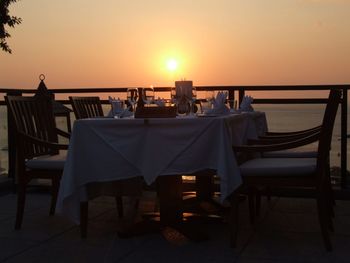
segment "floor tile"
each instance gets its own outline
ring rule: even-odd
[[[333,248],[333,252],[327,252],[324,247],[321,234],[313,233],[302,233],[280,232],[260,233],[259,231],[254,237],[246,248],[241,256],[241,259],[277,260],[281,262],[349,262],[350,254],[349,250],[350,244],[350,238],[345,238],[341,236],[332,236]]]
[[[15,262],[118,262],[126,263],[133,262],[232,262],[254,263],[259,262],[267,263],[286,262],[350,262],[350,201],[337,201],[335,208],[336,216],[334,220],[335,232],[331,234],[334,251],[329,253],[325,251],[319,228],[315,201],[310,199],[274,198],[268,203],[264,197],[262,201],[261,214],[254,225],[250,224],[247,200],[240,201],[239,210],[239,220],[238,247],[234,249],[229,247],[229,228],[227,224],[219,224],[197,223],[196,228],[208,236],[207,240],[199,242],[190,242],[185,239],[180,243],[169,242],[161,233],[154,233],[125,239],[118,237],[118,231],[140,219],[143,212],[153,212],[156,207],[155,203],[156,197],[153,192],[146,195],[140,200],[140,210],[135,210],[133,205],[135,200],[131,198],[123,198],[125,209],[125,216],[122,220],[118,216],[114,197],[100,197],[89,202],[89,214],[88,235],[87,239],[81,239],[79,226],[75,225],[67,218],[61,215],[49,216],[50,197],[49,193],[31,191],[28,195],[22,230],[13,231],[16,207],[16,196],[12,194],[0,196],[0,245],[1,249],[0,261]]]

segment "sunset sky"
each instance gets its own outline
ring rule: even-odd
[[[39,0],[21,0],[11,6],[11,14],[22,18],[23,22],[14,29],[8,29],[12,36],[8,42],[14,54],[0,53],[0,88],[37,88],[39,73],[46,74],[46,84],[51,88],[109,87],[142,86],[172,86],[175,80],[184,78],[193,80],[195,85],[253,85],[276,84],[341,84],[350,83],[350,0],[178,0],[174,1],[160,0],[61,0],[57,1]],[[166,65],[172,59],[172,67],[178,67],[172,71]]]

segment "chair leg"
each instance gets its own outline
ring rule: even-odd
[[[266,193],[267,199],[270,203],[271,199],[271,191],[270,187],[266,187]]]
[[[334,209],[335,201],[334,194],[331,181],[330,170],[329,163],[325,171],[326,174],[324,186],[323,185],[325,195],[325,199],[327,210],[329,230],[332,232],[334,232],[333,220],[332,220],[335,216]]]
[[[328,217],[328,228],[330,232],[334,232],[334,228],[333,221],[331,217]]]
[[[326,205],[327,211],[326,209],[328,222],[329,230],[329,231],[334,232],[333,219],[335,217],[334,208],[334,199],[333,190],[331,185],[330,178],[327,178],[327,181],[325,186],[325,190],[324,192],[326,193],[324,197],[325,199]]]
[[[260,216],[261,204],[261,191],[258,190],[256,193],[255,200],[256,210],[255,208],[256,216],[258,217]]]
[[[60,185],[60,178],[55,177],[53,178],[52,179],[52,195],[51,200],[50,213],[48,214],[53,215],[55,214],[55,210],[57,201],[58,193]]]
[[[152,211],[156,212],[154,213],[159,212],[159,197],[157,192],[157,195],[155,199],[154,210]]]
[[[81,238],[85,239],[87,237],[87,233],[88,217],[88,202],[81,202],[80,205],[80,224]]]
[[[140,200],[139,196],[135,201],[134,208],[136,210],[139,208]]]
[[[327,183],[326,190],[327,194],[327,198],[330,214],[333,219],[335,216],[334,210],[335,200],[333,189],[332,187],[330,175],[328,173],[326,180],[327,180],[326,185]]]
[[[327,201],[320,193],[317,199],[318,214],[321,231],[323,238],[325,247],[327,251],[331,251],[332,250],[332,246],[329,235],[328,231],[329,227],[329,222],[327,208]]]
[[[236,248],[237,244],[238,226],[239,213],[238,206],[239,205],[238,194],[234,192],[230,198],[231,207],[230,214],[229,222],[230,234],[230,245],[232,248]]]
[[[117,207],[118,215],[119,218],[123,218],[124,215],[123,210],[123,200],[122,196],[116,196],[115,199],[116,199],[116,203]]]
[[[20,229],[22,224],[24,211],[26,196],[26,188],[27,184],[25,183],[20,183],[18,184],[17,195],[17,211],[16,215],[15,228],[16,230]]]
[[[336,205],[334,194],[333,187],[332,189],[331,176],[330,165],[329,160],[329,156],[328,158],[328,162],[326,168],[326,177],[329,183],[330,197],[331,203],[333,206]],[[332,215],[334,218],[334,212],[333,210],[333,215]]]
[[[256,192],[255,189],[251,188],[249,188],[248,193],[249,212],[250,219],[250,223],[253,225],[255,222],[255,214],[256,210],[255,201],[255,196]]]

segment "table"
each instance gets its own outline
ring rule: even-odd
[[[153,183],[157,177],[164,175],[174,175],[191,174],[198,171],[209,169],[215,170],[220,182],[221,200],[227,198],[241,183],[240,172],[231,146],[245,143],[248,138],[255,138],[267,130],[266,118],[263,112],[252,112],[213,117],[207,117],[148,119],[115,119],[111,118],[85,119],[75,121],[60,187],[57,205],[57,211],[67,216],[76,223],[80,223],[80,202],[86,202],[89,198],[87,191],[87,184],[94,182],[106,182],[142,176],[147,184]]]

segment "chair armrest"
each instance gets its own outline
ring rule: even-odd
[[[266,138],[262,139],[248,139],[247,144],[248,145],[267,145],[281,143],[290,142],[296,140],[301,138],[291,138],[293,139],[287,138],[264,139]]]
[[[266,132],[264,136],[260,136],[263,137],[272,137],[276,136],[295,135],[305,133],[318,131],[320,130],[322,126],[318,126],[308,129],[296,131],[288,132]]]
[[[259,139],[266,140],[281,140],[279,141],[288,140],[295,140],[300,138],[309,136],[315,133],[320,131],[321,127],[315,127],[314,129],[310,129],[305,131],[295,132],[294,132],[287,134],[277,135],[259,136]]]
[[[248,141],[248,145],[265,145],[281,143],[294,141],[297,140],[304,138],[305,138],[314,134],[319,133],[319,131],[308,131],[310,132],[306,132],[297,134],[282,136],[273,136],[259,137],[259,139],[249,139]]]
[[[70,139],[71,135],[71,134],[65,131],[58,128],[55,128],[57,134],[63,137]]]
[[[57,150],[61,150],[68,149],[68,145],[66,144],[61,144],[47,141],[40,139],[37,138],[21,132],[18,132],[19,136],[25,141],[27,141],[40,146],[51,148]]]
[[[299,139],[287,142],[283,142],[279,143],[264,145],[251,145],[233,146],[233,150],[236,152],[260,152],[277,151],[291,149],[299,147],[318,141],[320,137],[320,131],[309,136]]]

